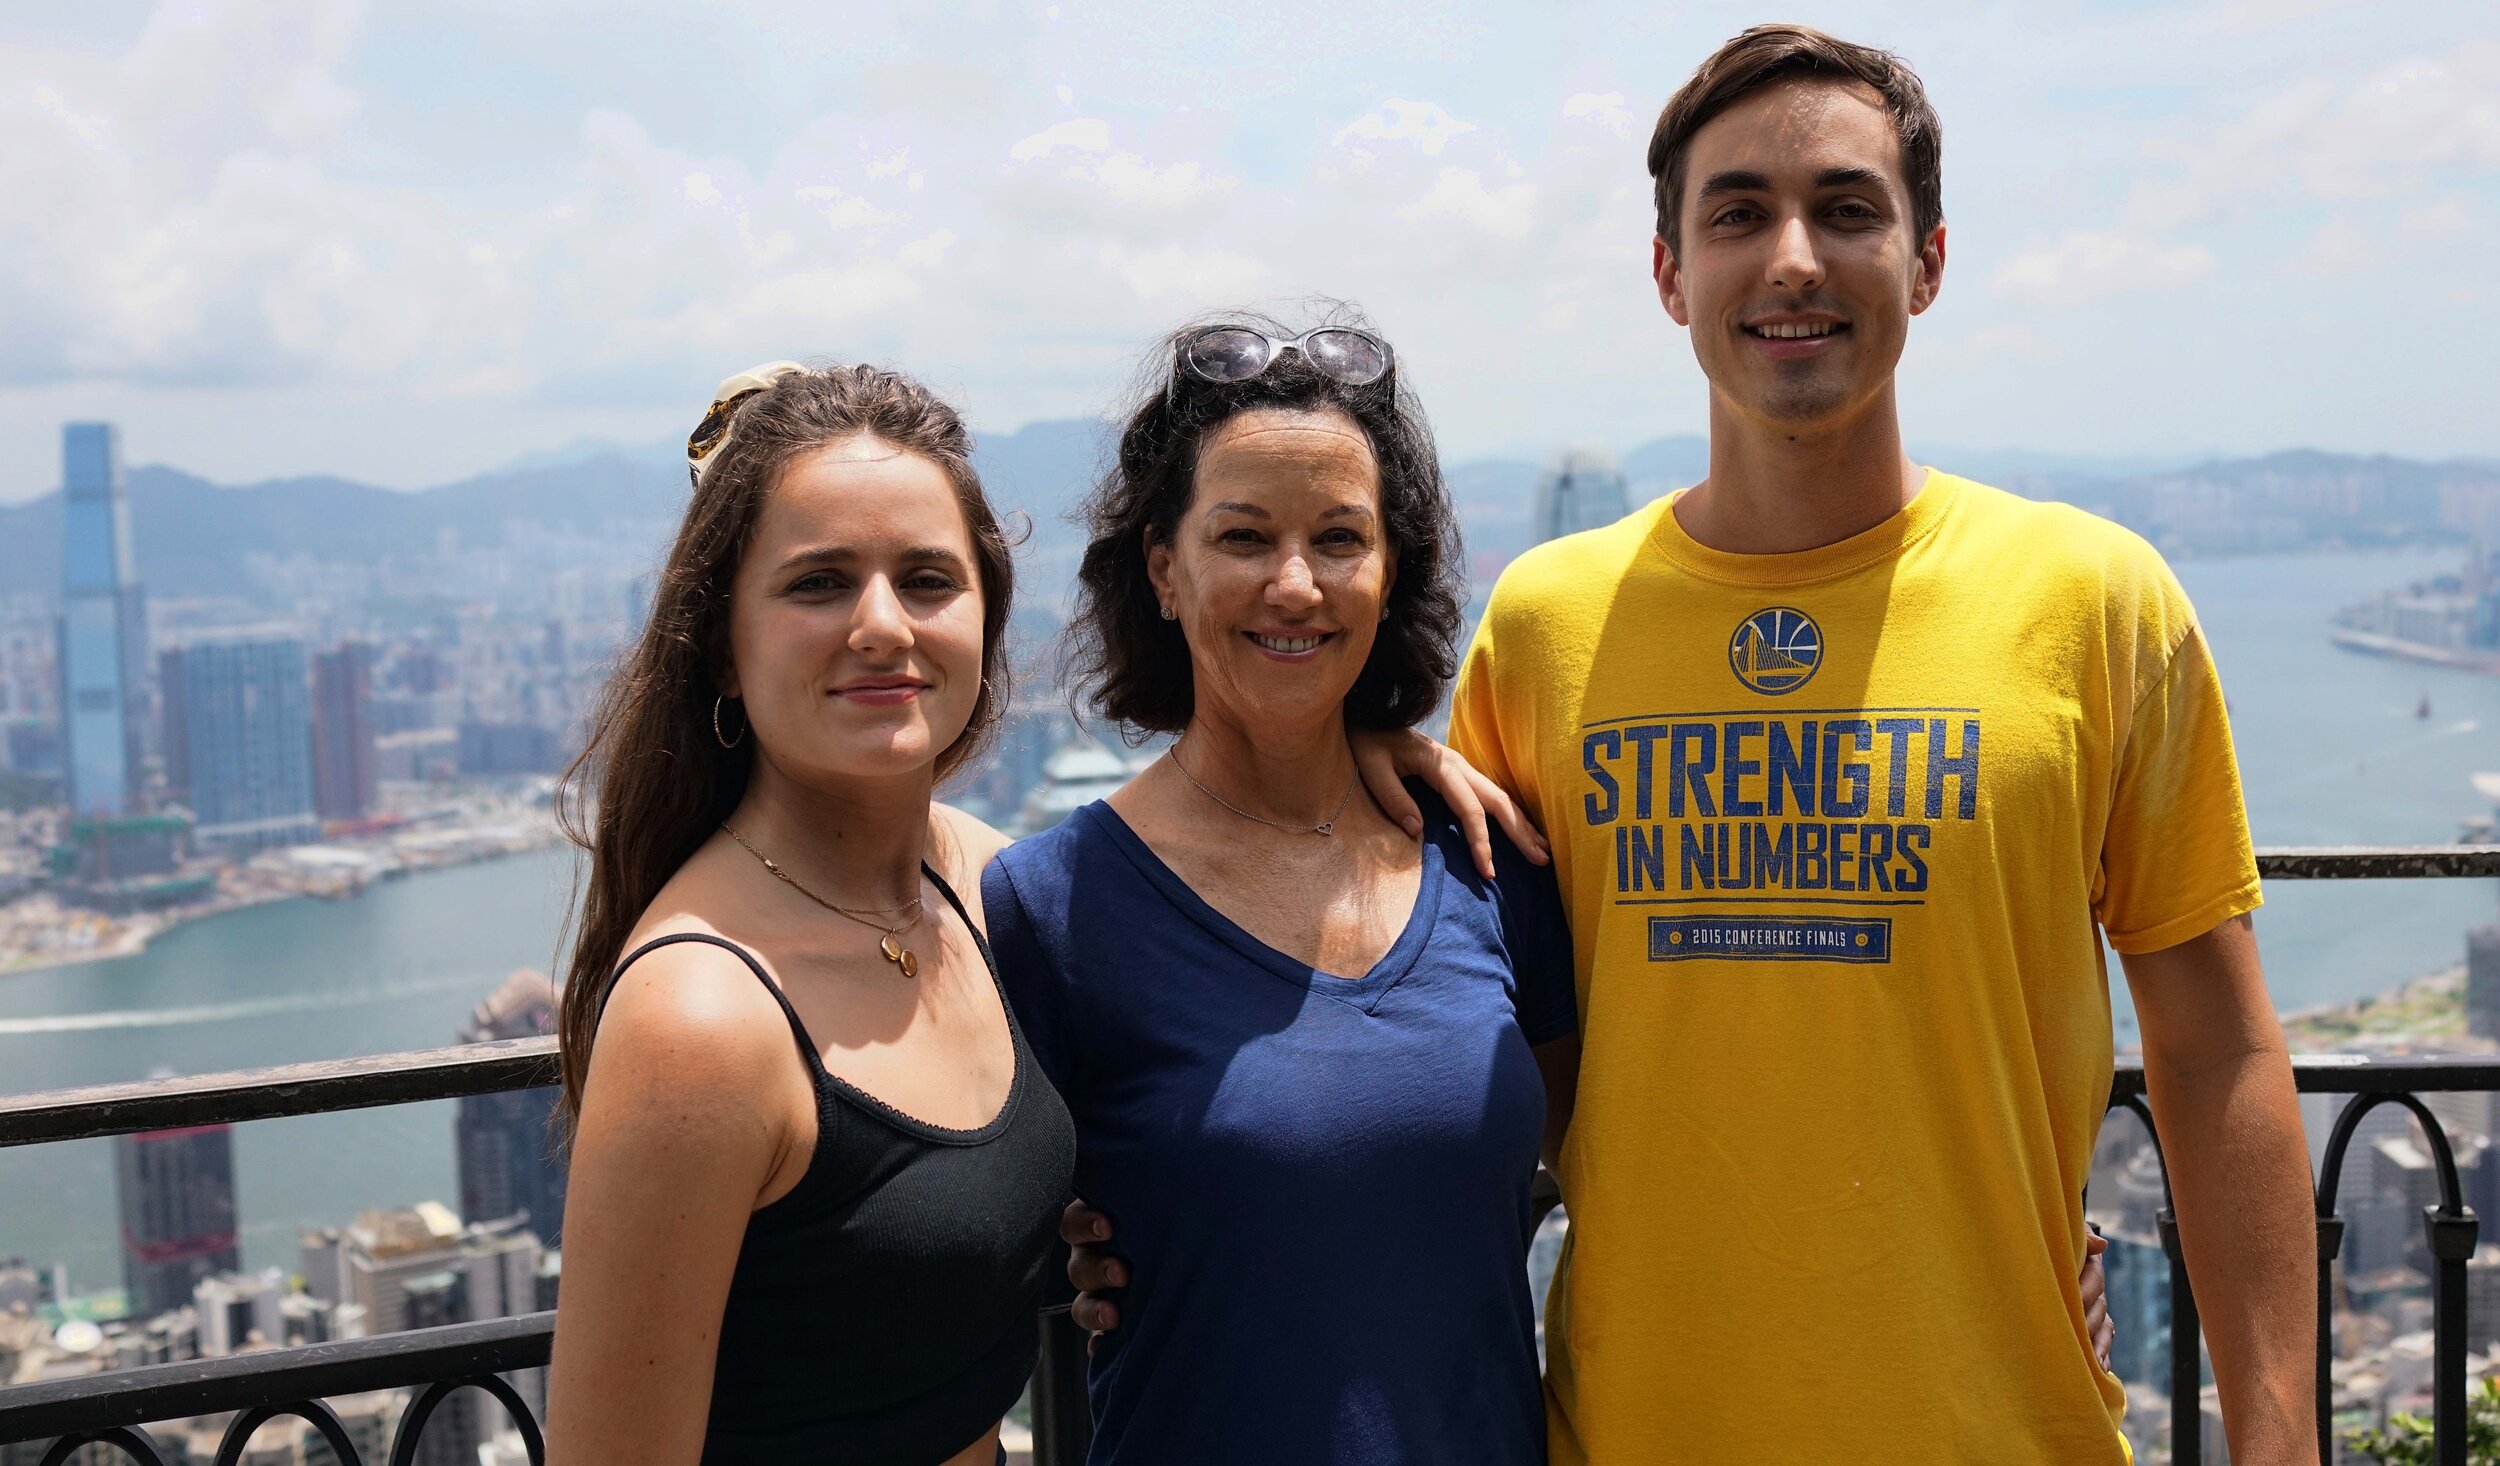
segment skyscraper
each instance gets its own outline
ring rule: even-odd
[[[529,1228],[550,1246],[559,1245],[565,1202],[565,1173],[549,1126],[558,1092],[553,1086],[466,1097],[459,1101],[456,1134],[462,1212],[475,1221],[489,1221],[527,1212]],[[523,968],[513,973],[479,1006],[457,1035],[463,1044],[542,1035],[555,1031],[557,989],[545,974]]]
[[[314,658],[312,695],[315,810],[323,820],[356,820],[372,813],[377,775],[372,685],[373,650],[365,643],[349,642]]]
[[[115,1140],[127,1303],[133,1317],[148,1318],[190,1303],[195,1285],[210,1276],[240,1269],[230,1126],[212,1125],[127,1135]]]
[[[118,433],[110,423],[70,423],[63,430],[64,570],[59,659],[66,787],[74,813],[85,815],[117,815],[139,807],[148,728],[146,676],[147,638],[143,597],[137,579]]]
[[[259,849],[318,837],[313,799],[311,716],[303,645],[290,637],[262,634],[200,641],[166,651],[159,664],[167,731],[169,783],[194,811],[196,841]]]
[[[1588,450],[1567,450],[1555,459],[1537,485],[1535,504],[1535,532],[1540,542],[1613,523],[1630,511],[1625,476],[1606,455]]]

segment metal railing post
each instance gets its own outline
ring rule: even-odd
[[[2332,1327],[2333,1305],[2333,1272],[2343,1240],[2346,1223],[2331,1211],[2324,1211],[2317,1217],[2317,1350],[2315,1367],[2316,1389],[2315,1411],[2320,1463],[2327,1466],[2334,1462],[2332,1361],[2334,1354]]]
[[[2434,1301],[2434,1438],[2437,1466],[2467,1466],[2467,1265],[2477,1246],[2478,1222],[2473,1212],[2450,1198],[2438,1206],[2424,1208],[2424,1227],[2436,1270]]]
[[[1088,1336],[1062,1307],[1043,1312],[1040,1319],[1041,1348],[1031,1390],[1035,1466],[1083,1466],[1090,1448],[1092,1434],[1086,1370]]]
[[[2201,1466],[2202,1456],[2202,1372],[2201,1329],[2174,1209],[2166,1204],[2156,1216],[2160,1239],[2170,1266],[2171,1347],[2170,1374],[2171,1413],[2171,1459],[2174,1466]]]

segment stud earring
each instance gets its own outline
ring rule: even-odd
[[[1168,621],[1176,620],[1176,611],[1167,603],[1160,606],[1160,613],[1161,619]]]

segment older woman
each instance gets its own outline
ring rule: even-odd
[[[984,877],[985,911],[1016,1011],[1078,1124],[1078,1192],[1110,1215],[1135,1275],[1092,1370],[1097,1462],[1541,1462],[1545,1437],[1526,1264],[1531,1182],[1552,1120],[1539,1064],[1567,1075],[1576,1049],[1569,941],[1551,880],[1499,841],[1487,879],[1445,804],[1423,793],[1420,842],[1365,794],[1348,741],[1353,730],[1407,728],[1432,712],[1452,672],[1462,607],[1454,521],[1422,415],[1396,381],[1388,344],[1353,324],[1299,334],[1246,318],[1182,333],[1168,344],[1170,367],[1126,425],[1116,465],[1094,499],[1076,635],[1094,706],[1127,727],[1180,735],[1167,754],[1109,799],[1002,853]]]

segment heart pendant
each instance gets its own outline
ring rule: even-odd
[[[1329,836],[1333,834],[1333,819],[1313,827],[1312,833],[1322,836]]]

